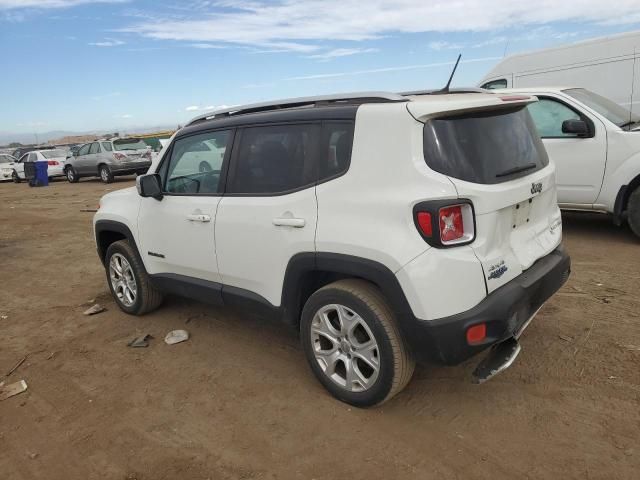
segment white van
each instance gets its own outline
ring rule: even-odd
[[[582,87],[602,96],[610,99],[635,113],[640,113],[640,31],[600,38],[563,46],[509,56],[493,68],[478,85],[486,89],[538,87],[552,85],[574,85]]]

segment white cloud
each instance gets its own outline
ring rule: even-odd
[[[321,60],[326,61],[335,58],[349,56],[366,53],[376,52],[379,50],[375,48],[338,48],[322,53],[307,56],[308,58]]]
[[[0,10],[35,8],[41,9],[58,8],[67,8],[85,4],[98,3],[124,3],[130,0],[0,0]]]
[[[226,48],[225,46],[217,45],[206,43],[193,43],[189,45],[189,46],[193,48],[204,49],[222,49]]]
[[[185,111],[191,112],[200,110],[200,107],[195,105],[193,105],[185,108]]]
[[[104,47],[111,47],[124,45],[126,42],[116,39],[110,38],[106,38],[102,41],[98,42],[91,42],[87,44],[91,46]]]
[[[637,0],[618,0],[614,7],[600,0],[577,0],[561,3],[554,0],[541,0],[533,6],[529,0],[495,0],[488,6],[486,0],[459,0],[454,2],[447,0],[369,0],[365,5],[359,0],[277,0],[269,2],[265,0],[227,0],[214,2],[198,2],[197,8],[184,10],[180,16],[156,16],[151,19],[143,19],[125,28],[125,31],[156,39],[249,46],[275,51],[313,52],[321,48],[324,41],[359,41],[376,39],[399,33],[440,32],[484,32],[498,30],[516,25],[535,26],[555,22],[620,23],[640,22],[640,10]]]
[[[133,118],[133,115],[129,114],[125,114],[121,115],[117,118],[125,119],[129,119]]]
[[[459,50],[464,48],[463,44],[447,42],[448,41],[433,41],[428,44],[429,48],[439,51],[442,50]]]
[[[312,80],[363,75],[400,71],[416,70],[446,66],[453,66],[454,62],[437,62],[435,63],[410,65],[379,68],[353,71],[307,75],[291,77],[284,79],[289,81]],[[487,62],[501,59],[503,57],[485,57],[483,58],[476,58],[464,60],[461,60],[460,64],[470,63]]]

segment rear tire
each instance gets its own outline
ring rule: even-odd
[[[632,193],[629,198],[627,206],[627,213],[628,215],[627,220],[630,227],[633,233],[638,237],[640,237],[640,185]]]
[[[108,248],[105,257],[105,267],[108,284],[113,297],[120,309],[129,314],[136,315],[142,315],[158,308],[163,300],[163,295],[151,285],[150,280],[138,256],[127,240],[121,240],[111,244]]]
[[[415,363],[402,338],[393,313],[384,297],[377,287],[363,280],[349,279],[335,282],[318,290],[309,298],[304,307],[301,320],[301,340],[305,355],[314,374],[323,386],[336,398],[357,407],[368,407],[382,404],[397,394],[407,385],[414,371]]]
[[[108,184],[113,182],[114,180],[114,176],[110,168],[106,165],[100,165],[99,170],[99,175],[103,183],[104,183]]]
[[[76,183],[80,180],[75,170],[72,166],[68,166],[65,170],[65,174],[67,179],[69,183]]]

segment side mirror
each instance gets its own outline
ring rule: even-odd
[[[589,128],[586,122],[582,120],[565,120],[562,124],[562,132],[566,134],[572,134],[580,136],[589,136],[590,133]]]
[[[161,185],[161,179],[160,174],[149,174],[138,176],[136,179],[136,185],[138,193],[142,197],[151,197],[161,201],[163,197]]]

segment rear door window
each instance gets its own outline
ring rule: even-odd
[[[241,131],[238,152],[234,159],[233,172],[226,192],[234,194],[256,194],[260,195],[279,194],[300,189],[315,184],[317,176],[317,150],[321,127],[317,124],[289,124],[246,128]]]
[[[319,168],[319,180],[320,182],[340,175],[347,171],[350,163],[353,140],[354,127],[352,122],[326,122],[323,127],[323,131],[322,144],[320,149]]]
[[[100,152],[100,150],[99,143],[95,142],[96,143],[92,143],[90,147],[89,154],[95,154]]]
[[[427,165],[433,170],[448,176],[473,183],[494,184],[525,176],[548,165],[548,158],[530,115],[525,107],[514,109],[504,109],[469,113],[460,115],[437,118],[427,121],[424,127],[424,154]]]

